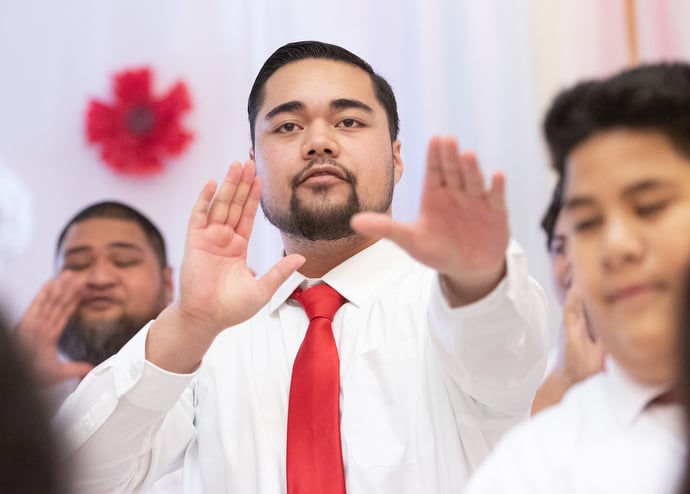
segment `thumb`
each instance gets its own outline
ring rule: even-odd
[[[306,260],[303,256],[296,254],[291,254],[282,258],[258,280],[263,292],[266,296],[266,301],[273,295],[280,285],[292,275]]]
[[[351,220],[351,227],[357,232],[367,236],[374,237],[386,238],[396,243],[403,248],[406,249],[411,246],[413,237],[408,226],[395,221],[387,214],[370,212],[362,212],[354,215]]]

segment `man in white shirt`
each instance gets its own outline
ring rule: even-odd
[[[558,95],[545,118],[545,132],[555,166],[564,181],[563,209],[574,279],[580,290],[595,334],[602,340],[610,356],[605,371],[572,388],[559,405],[550,408],[509,432],[469,482],[467,493],[651,493],[675,493],[685,459],[685,437],[682,411],[677,400],[678,358],[677,318],[690,251],[690,99],[690,64],[659,64],[630,69],[608,79],[584,82]]]
[[[171,302],[173,294],[172,268],[168,264],[164,239],[157,227],[141,212],[119,201],[98,201],[80,210],[66,224],[57,239],[55,257],[56,275],[42,287],[20,320],[16,334],[24,349],[50,408],[53,412],[77,386],[81,378],[93,368],[114,354],[147,322],[158,315],[163,308]],[[157,484],[158,492],[174,492],[171,487],[181,482],[172,475]]]
[[[192,210],[180,276],[180,297],[115,356],[89,374],[59,413],[58,422],[79,465],[76,488],[82,492],[137,492],[172,465],[182,465],[186,493],[296,493],[286,483],[291,370],[309,323],[304,310],[290,295],[297,289],[324,282],[347,300],[333,317],[332,328],[339,359],[339,426],[342,463],[343,487],[350,493],[456,493],[505,430],[528,416],[533,394],[543,375],[546,342],[544,293],[527,274],[524,255],[510,239],[502,174],[495,174],[488,189],[473,153],[458,151],[456,139],[437,137],[430,142],[420,216],[415,223],[402,225],[391,220],[392,192],[402,173],[397,108],[391,87],[360,58],[338,46],[317,42],[297,42],[280,47],[262,66],[250,94],[248,107],[252,142],[249,161],[232,163],[220,187],[209,181]],[[286,255],[258,280],[246,265],[246,247],[259,201],[268,219],[281,230]],[[307,465],[316,475],[319,465]]]

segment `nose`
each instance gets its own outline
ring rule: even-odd
[[[601,249],[601,256],[603,265],[606,270],[613,271],[617,270],[637,261],[643,256],[644,250],[644,239],[641,230],[637,227],[636,222],[622,215],[616,215],[608,218],[605,222]]]
[[[115,284],[117,279],[117,273],[113,266],[109,263],[104,261],[95,262],[91,265],[87,275],[87,285],[96,288],[104,288]]]
[[[303,157],[308,160],[316,157],[323,156],[336,157],[339,153],[339,147],[336,136],[336,132],[328,122],[313,122],[306,130],[303,134],[305,138],[303,144]]]

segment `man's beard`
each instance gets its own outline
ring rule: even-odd
[[[58,347],[61,353],[73,361],[86,361],[96,366],[119,351],[145,324],[156,317],[159,311],[149,317],[137,318],[123,315],[115,319],[88,322],[84,321],[78,316],[73,316],[67,323],[58,341]]]
[[[385,212],[389,210],[392,202],[394,183],[393,167],[391,162],[390,178],[386,186],[386,192],[383,201],[371,207],[363,208],[356,189],[357,179],[352,173],[334,160],[330,159],[319,158],[309,162],[305,169],[292,180],[292,191],[288,212],[280,212],[269,207],[262,196],[261,205],[267,219],[283,233],[312,241],[323,240],[327,241],[344,239],[356,235],[349,223],[353,215],[362,211]],[[318,210],[307,208],[303,202],[297,197],[296,190],[299,185],[299,177],[316,164],[327,164],[339,168],[350,186],[350,193],[345,204],[324,206]],[[316,192],[326,193],[329,186],[316,187]]]

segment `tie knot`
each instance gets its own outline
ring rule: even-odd
[[[335,289],[324,283],[310,287],[306,290],[296,289],[292,296],[303,306],[310,321],[318,317],[322,317],[332,321],[335,313],[344,304],[345,300]]]

